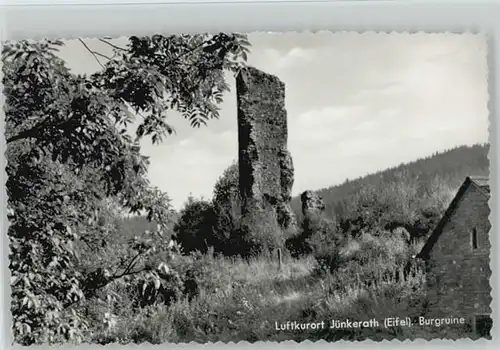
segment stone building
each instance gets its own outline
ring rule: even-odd
[[[489,219],[490,209],[488,203],[490,195],[490,189],[487,178],[481,177],[467,177],[463,183],[440,221],[417,257],[423,259],[426,263],[426,274],[430,313],[437,317],[463,317],[467,319],[473,332],[480,336],[489,337],[492,323],[490,305],[492,300],[490,281],[491,274],[490,265],[490,247],[489,233],[491,227]]]

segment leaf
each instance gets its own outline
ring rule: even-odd
[[[161,282],[159,278],[154,278],[154,285],[156,290],[158,290],[160,288],[161,284]]]

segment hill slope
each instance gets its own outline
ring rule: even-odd
[[[399,197],[405,197],[407,199],[391,198],[403,207],[412,206],[420,210],[424,216],[439,217],[442,213],[466,176],[473,175],[489,176],[488,144],[481,145],[462,146],[424,158],[420,159],[356,179],[347,181],[341,184],[318,190],[318,194],[323,198],[326,208],[326,215],[337,222],[354,218],[358,213],[362,201],[366,202],[375,200],[380,203],[380,198],[392,188],[392,195],[396,191]],[[302,218],[300,196],[292,198],[292,207],[300,221]],[[386,207],[386,211],[397,210],[396,203],[391,203]],[[430,209],[433,213],[425,214]],[[434,217],[431,221],[436,221]]]

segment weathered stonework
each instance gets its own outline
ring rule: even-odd
[[[429,316],[444,317],[448,315],[453,315],[466,318],[475,328],[474,319],[479,316],[491,314],[491,305],[492,300],[490,283],[491,273],[489,256],[491,248],[489,233],[491,226],[489,219],[490,209],[488,203],[488,195],[480,188],[471,184],[467,186],[467,179],[449,209],[450,213],[440,230],[440,234],[433,244],[429,245],[430,238],[427,244],[430,248],[424,247],[419,255],[426,260],[427,270],[426,274],[427,284],[427,295],[429,303]]]
[[[313,214],[317,215],[321,215],[325,210],[325,206],[324,202],[320,196],[316,193],[312,191],[306,191],[301,194],[302,212],[304,216],[307,216]]]
[[[281,175],[280,181],[281,183],[281,191],[283,200],[287,202],[291,201],[292,197],[292,191],[294,180],[294,169],[293,162],[292,158],[290,154],[286,149],[281,149],[278,155],[280,163]]]
[[[254,68],[250,67],[241,71],[236,80],[238,113],[239,157],[239,179],[242,202],[242,221],[246,226],[246,233],[253,237],[262,237],[262,225],[268,228],[275,227],[285,231],[296,228],[296,220],[290,205],[294,171],[292,159],[287,149],[288,132],[287,127],[287,115],[285,107],[285,85],[278,78]]]

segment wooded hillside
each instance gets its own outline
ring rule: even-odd
[[[431,202],[431,198],[441,197],[442,202],[438,207],[438,212],[431,216],[439,217],[466,176],[472,175],[489,176],[488,144],[469,146],[462,146],[440,153],[436,153],[431,156],[407,163],[356,179],[348,180],[341,184],[322,189],[315,189],[325,202],[327,216],[338,221],[349,219],[355,216],[357,199],[361,193],[373,191],[379,201],[383,191],[394,185],[398,185],[407,192],[411,187],[415,192],[411,201],[419,199],[419,211],[423,211],[435,205]],[[292,198],[292,206],[298,218],[302,220],[300,196]]]

